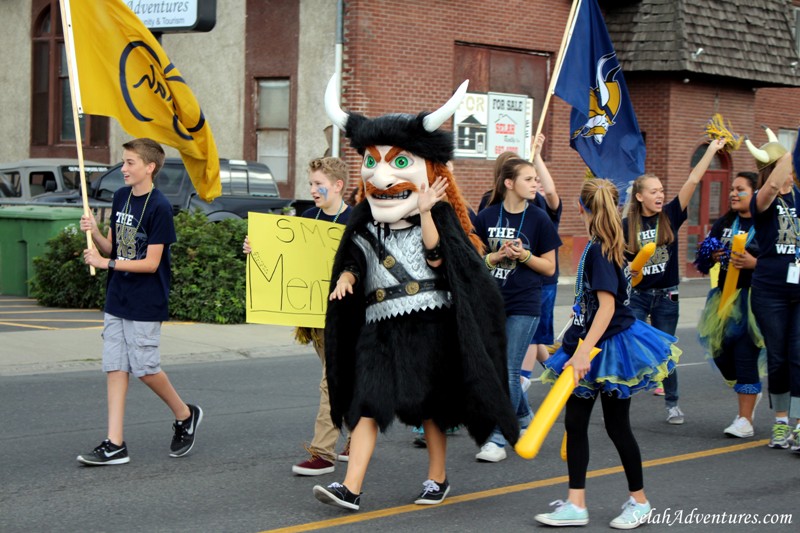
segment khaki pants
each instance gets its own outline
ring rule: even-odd
[[[319,387],[320,395],[319,407],[315,423],[314,435],[308,450],[313,454],[321,457],[330,462],[335,462],[337,455],[335,449],[339,435],[339,431],[332,422],[330,414],[330,405],[327,382],[324,343],[324,330],[316,328],[313,331],[313,345],[322,365],[322,376]]]

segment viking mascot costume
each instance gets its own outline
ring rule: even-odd
[[[481,244],[472,232],[468,211],[447,164],[453,157],[453,134],[437,129],[453,115],[466,92],[466,81],[443,107],[434,113],[392,114],[370,119],[355,113],[344,113],[337,103],[335,77],[328,84],[325,100],[327,114],[362,157],[359,199],[345,230],[334,263],[325,331],[327,374],[333,422],[353,430],[348,468],[344,482],[313,488],[318,500],[352,510],[359,509],[362,484],[379,430],[384,432],[396,417],[406,425],[424,427],[428,444],[429,462],[428,478],[415,504],[436,504],[442,502],[450,489],[445,470],[445,430],[463,425],[480,446],[498,425],[509,442],[516,442],[519,430],[509,397],[506,364],[503,302],[477,251]]]

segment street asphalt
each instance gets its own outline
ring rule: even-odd
[[[128,465],[95,468],[80,466],[74,457],[91,450],[105,435],[105,382],[99,369],[101,312],[67,312],[42,308],[23,298],[0,297],[0,360],[0,530],[4,533],[36,531],[127,532],[153,531],[248,532],[265,531],[419,532],[512,532],[550,529],[536,524],[532,515],[548,511],[549,502],[566,497],[566,466],[558,457],[564,423],[557,422],[536,459],[527,462],[511,451],[507,460],[494,464],[475,462],[476,445],[463,430],[448,439],[448,474],[453,488],[443,506],[411,506],[426,474],[427,453],[411,446],[411,430],[398,423],[380,437],[365,483],[361,512],[352,513],[321,504],[311,495],[312,486],[343,480],[346,464],[338,463],[334,473],[316,477],[293,476],[290,466],[306,458],[301,444],[310,437],[318,404],[319,363],[311,348],[294,344],[291,328],[259,325],[218,326],[205,324],[166,323],[162,335],[163,365],[180,394],[206,411],[195,448],[185,459],[170,459],[167,454],[171,433],[169,412],[148,389],[132,380],[128,395],[125,436],[132,458]],[[632,404],[631,419],[642,453],[647,494],[655,510],[644,531],[695,532],[718,531],[797,531],[799,454],[766,448],[770,425],[768,401],[759,404],[754,438],[730,439],[721,434],[736,412],[735,396],[706,361],[696,341],[695,325],[709,282],[683,282],[679,344],[684,351],[680,367],[681,406],[688,415],[684,426],[667,425],[662,398],[639,393]],[[603,428],[602,411],[597,407],[590,423],[591,459],[587,484],[590,524],[583,531],[606,531],[627,495],[617,455]],[[560,286],[556,316],[557,329],[565,323],[571,297],[571,285]],[[528,396],[535,411],[550,387],[534,382]]]

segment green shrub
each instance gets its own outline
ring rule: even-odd
[[[96,276],[90,276],[83,259],[83,251],[86,247],[86,237],[77,225],[73,224],[66,227],[48,242],[47,252],[42,256],[33,259],[34,276],[31,282],[31,294],[42,305],[52,307],[83,308],[102,308],[104,304],[107,274],[106,270],[96,269]]]
[[[246,220],[230,219],[211,223],[200,213],[182,212],[175,217],[175,224],[178,241],[171,246],[172,260],[172,278],[170,298],[170,313],[174,319],[224,324],[231,323],[241,323],[245,321],[245,256],[240,251],[246,232],[247,224]]]
[[[234,219],[211,223],[203,214],[183,212],[175,217],[177,242],[171,246],[172,276],[169,307],[172,319],[224,324],[245,322],[245,256],[240,252],[247,225],[246,221]],[[98,269],[95,277],[89,276],[87,266],[83,263],[82,250],[86,247],[85,236],[75,225],[68,227],[48,242],[48,252],[43,256],[35,259],[31,293],[42,305],[57,307],[84,308],[103,308],[105,298],[106,271]]]

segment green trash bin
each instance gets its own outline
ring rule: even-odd
[[[83,212],[82,208],[39,206],[2,206],[0,210],[0,294],[22,296],[29,296],[29,281],[33,276],[33,258],[44,254],[47,249],[47,241],[68,225],[73,224],[77,226]]]

